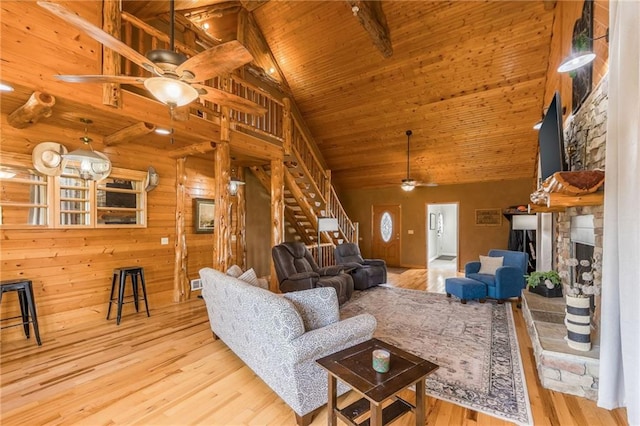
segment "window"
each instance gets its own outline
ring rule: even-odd
[[[0,227],[5,228],[26,228],[35,227],[68,228],[123,227],[146,227],[146,193],[144,189],[147,172],[113,168],[111,175],[100,182],[86,181],[78,177],[70,170],[64,170],[62,175],[58,177],[45,176],[30,167],[32,156],[19,154],[3,153],[2,162],[0,166]]]
[[[393,234],[393,223],[392,218],[389,212],[384,212],[381,218],[380,226],[381,234],[382,239],[385,243],[390,241]]]
[[[146,173],[137,178],[129,173],[127,178],[120,178],[113,174],[97,184],[97,226],[106,225],[145,225],[146,221],[145,213],[146,209],[143,207],[146,203],[146,193],[144,190],[144,180]]]
[[[30,168],[23,165],[30,164],[30,156],[26,155],[3,153],[2,162],[0,169],[0,225],[4,228],[48,227],[50,223],[49,193],[49,178]]]

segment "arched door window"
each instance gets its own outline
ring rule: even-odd
[[[388,212],[384,212],[381,218],[380,226],[381,234],[382,239],[385,243],[390,241],[392,237],[393,233],[393,221],[391,216]]]

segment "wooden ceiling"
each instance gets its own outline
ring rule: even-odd
[[[270,1],[253,12],[287,80],[337,184],[344,189],[398,185],[406,175],[406,129],[412,129],[410,164],[410,177],[425,183],[450,184],[534,177],[537,148],[537,133],[531,127],[541,116],[554,10],[541,1],[499,1],[487,2],[465,1],[383,1],[382,6],[388,25],[393,51],[389,58],[384,58],[353,14],[349,3],[338,1]]]
[[[223,18],[242,6],[252,12],[325,159],[335,184],[342,189],[372,188],[399,185],[407,173],[406,129],[412,130],[410,164],[410,177],[423,183],[452,184],[525,178],[534,178],[537,152],[537,132],[531,127],[541,116],[555,10],[550,1],[404,1],[386,0],[381,3],[391,41],[392,54],[385,59],[352,11],[351,1],[282,1],[248,0],[229,2],[210,0],[177,0],[175,6],[183,12],[200,13],[210,11]],[[124,9],[148,19],[168,12],[168,1],[125,1]],[[82,111],[71,105],[67,108],[69,125],[80,131],[79,117],[101,113],[88,106]],[[140,139],[141,143],[152,145],[169,143],[151,135]],[[108,135],[116,130],[95,128],[97,132]],[[178,149],[189,141],[175,140]],[[4,104],[3,112],[15,106]],[[28,97],[26,88],[21,103]],[[105,122],[96,116],[95,123]]]

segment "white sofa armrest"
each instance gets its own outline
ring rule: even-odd
[[[309,331],[324,327],[335,322],[339,321],[339,305],[336,290],[332,287],[322,287],[318,288],[286,293],[283,296],[292,302],[300,314],[303,320],[305,331]]]
[[[370,314],[361,314],[356,316],[340,321],[334,323],[318,329],[307,332],[290,341],[290,355],[293,363],[300,363],[310,359],[314,360],[342,349],[370,339],[373,335],[377,324],[374,316]]]

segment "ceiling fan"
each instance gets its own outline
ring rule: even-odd
[[[156,99],[170,107],[171,109],[189,104],[199,98],[230,107],[243,112],[260,115],[266,112],[265,108],[246,99],[201,83],[215,76],[230,72],[239,67],[252,61],[253,57],[241,43],[235,40],[207,49],[189,58],[174,50],[174,1],[171,0],[170,15],[170,50],[152,50],[143,55],[88,21],[60,5],[46,1],[37,1],[38,5],[90,36],[108,48],[113,50],[154,75],[148,78],[142,77],[111,75],[56,75],[57,80],[74,83],[118,83],[144,86]]]
[[[404,180],[402,178],[401,189],[408,192],[413,190],[417,186],[438,186],[434,183],[422,183],[410,178],[410,138],[412,134],[412,130],[408,130],[404,133],[407,135],[407,176]]]

